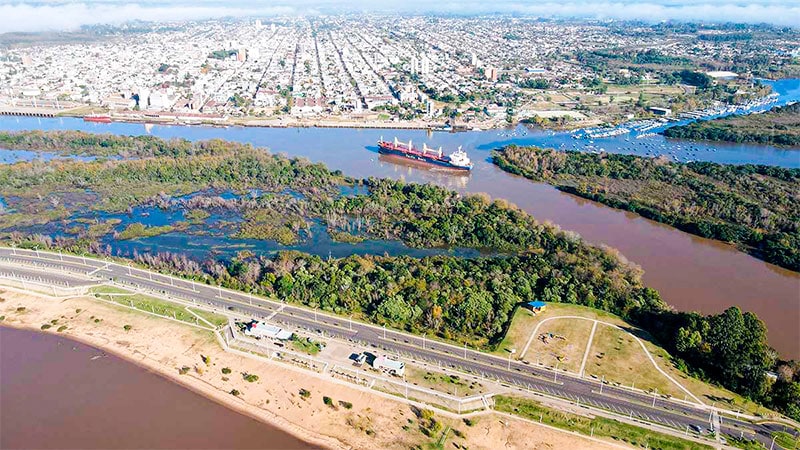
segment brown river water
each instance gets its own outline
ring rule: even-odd
[[[678,310],[692,310],[704,313],[716,313],[734,305],[757,314],[767,325],[770,343],[783,357],[800,359],[800,274],[764,262],[723,243],[697,237],[630,213],[565,194],[548,185],[539,184],[505,173],[489,162],[489,150],[505,144],[495,132],[433,133],[417,130],[229,127],[225,128],[147,125],[122,123],[90,124],[74,119],[0,118],[0,129],[79,129],[87,131],[137,135],[150,134],[164,138],[179,137],[194,140],[217,138],[249,143],[291,156],[305,157],[354,177],[386,177],[415,182],[431,182],[464,192],[486,192],[494,198],[507,199],[540,220],[556,223],[563,229],[577,232],[589,242],[617,248],[626,258],[642,267],[646,284],[658,290],[663,299]],[[418,145],[424,143],[450,151],[462,144],[476,166],[470,175],[462,176],[416,167],[377,155],[376,141],[381,137],[393,138],[412,139]],[[800,151],[741,144],[700,144],[669,140],[665,145],[674,148],[702,145],[708,149],[701,155],[703,159],[724,163],[752,162],[800,168]],[[539,141],[518,143],[548,146],[575,141],[568,137],[538,132]],[[633,144],[622,141],[616,145],[628,146],[626,151],[642,153]],[[800,96],[800,81],[793,92]]]
[[[315,448],[278,429],[236,412],[136,365],[87,345],[58,336],[0,326],[0,449],[11,449],[296,449]]]

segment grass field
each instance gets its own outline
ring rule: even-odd
[[[487,393],[485,386],[468,375],[453,375],[435,371],[410,366],[406,368],[405,377],[406,381],[416,386],[434,389],[434,390],[456,396],[465,397]]]
[[[590,417],[549,409],[532,400],[507,396],[494,396],[496,410],[516,415],[570,431],[602,438],[608,438],[624,442],[635,447],[641,447],[665,449],[711,449],[712,447],[627,424],[610,419],[599,417]]]
[[[528,361],[532,364],[539,364],[549,367],[554,367],[558,365],[559,369],[564,369],[568,371],[577,373],[580,367],[593,324],[593,320],[588,320],[569,318],[555,318],[541,324],[524,357]],[[540,339],[541,334],[546,335],[547,341]]]
[[[652,366],[638,343],[632,340],[627,342],[623,339],[621,346],[617,341],[622,332],[600,332],[610,327],[599,324],[585,370],[587,376],[592,374],[625,384],[645,388],[658,388],[659,392],[673,395],[682,400],[685,394]],[[658,366],[705,403],[711,404],[716,402],[717,406],[767,417],[777,417],[777,414],[725,389],[710,384],[686,374],[675,368],[669,354],[655,343],[650,341],[646,332],[636,330]],[[515,315],[509,330],[504,339],[493,353],[504,357],[508,357],[508,350],[514,348],[519,356],[536,325],[544,319],[562,316],[575,316],[599,320],[633,330],[637,328],[615,315],[583,306],[567,304],[549,304],[546,310],[536,315],[526,309],[520,308]],[[541,352],[541,342],[534,339],[524,359],[535,364],[537,355],[544,360],[548,350]],[[540,331],[548,329],[548,324],[558,325],[562,328],[570,328],[567,323],[591,326],[591,322],[587,320],[554,319],[542,325]],[[645,374],[645,384],[640,385],[640,381],[633,380],[633,372],[628,368],[635,368]],[[578,363],[565,366],[572,370],[578,370],[584,347],[580,349],[581,356],[572,358]],[[607,356],[600,358],[593,356],[600,352],[605,352]],[[615,362],[621,369],[614,367]]]
[[[529,310],[525,308],[518,308],[508,332],[497,348],[493,353],[502,356],[508,356],[508,350],[513,348],[517,350],[517,356],[519,356],[536,325],[544,319],[561,316],[575,316],[601,320],[623,326],[627,326],[626,322],[614,315],[606,312],[582,306],[569,304],[549,304],[544,311],[535,315]]]
[[[207,324],[197,320],[195,316],[180,305],[172,303],[152,297],[140,294],[133,293],[130,291],[110,286],[99,286],[91,289],[91,293],[95,294],[99,298],[112,301],[119,304],[127,306],[132,306],[140,310],[174,318],[174,319],[189,323],[199,323],[200,325],[207,326]],[[193,312],[210,322],[216,326],[220,326],[228,322],[225,316],[201,310],[192,309]]]
[[[630,333],[605,325],[600,324],[597,329],[588,358],[585,370],[586,375],[595,375],[599,378],[604,376],[606,381],[618,383],[629,386],[633,385],[637,388],[651,391],[657,389],[658,394],[667,394],[681,399],[686,394],[655,368],[640,345]]]

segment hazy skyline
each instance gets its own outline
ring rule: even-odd
[[[157,2],[152,0],[146,0],[130,3],[116,0],[96,1],[45,1],[25,2],[0,0],[0,32],[56,30],[74,30],[83,25],[118,24],[133,20],[157,21],[195,20],[223,17],[269,17],[279,15],[307,15],[365,11],[410,13],[470,14],[513,13],[534,16],[592,18],[626,20],[636,19],[654,22],[665,20],[721,22],[767,23],[792,26],[800,26],[800,0],[756,0],[745,3],[733,0],[653,0],[638,2],[629,0],[599,1],[529,2],[522,0],[503,0],[488,2],[475,0],[431,2],[417,0],[372,2],[365,0],[344,1],[338,0],[281,0],[273,2],[223,2],[215,0]]]

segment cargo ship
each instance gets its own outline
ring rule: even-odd
[[[88,122],[107,123],[112,123],[110,115],[106,114],[90,114],[83,117],[84,121]]]
[[[400,156],[413,160],[455,170],[469,171],[474,167],[465,151],[461,150],[461,146],[454,152],[448,155],[443,155],[441,147],[434,149],[429,148],[424,143],[422,149],[414,148],[411,141],[407,143],[399,142],[396,137],[393,142],[384,141],[382,137],[378,143],[379,149],[379,153]]]

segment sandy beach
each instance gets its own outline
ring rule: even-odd
[[[211,332],[132,311],[87,298],[61,299],[0,287],[0,314],[3,326],[41,331],[42,325],[57,319],[57,324],[44,332],[61,334],[99,348],[131,361],[230,408],[282,429],[308,442],[330,449],[412,448],[436,442],[421,431],[414,409],[407,403],[333,382],[295,368],[274,363],[268,363],[224,351]],[[468,426],[459,418],[437,413],[434,418],[452,429],[443,448],[498,449],[535,449],[568,448],[594,449],[619,448],[618,444],[599,442],[518,419],[489,413],[473,416],[474,425]],[[249,382],[244,379],[244,373],[258,375],[258,381]],[[333,406],[325,405],[323,396],[333,398]],[[191,368],[185,375],[178,372],[183,366]],[[311,393],[305,398],[299,394],[302,389]],[[238,397],[229,393],[234,389],[241,393]],[[223,374],[222,368],[229,368],[231,373]],[[207,364],[200,355],[207,356]]]

